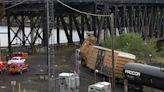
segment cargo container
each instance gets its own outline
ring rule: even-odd
[[[112,50],[110,49],[99,46],[96,46],[96,39],[93,35],[92,33],[88,33],[88,38],[85,40],[80,48],[80,54],[87,67],[93,70],[98,70],[98,72],[102,74],[110,77],[110,76],[112,72]],[[136,58],[136,56],[132,54],[126,52],[118,51],[115,50],[114,53],[115,67],[114,65],[115,69],[115,77],[118,79],[123,79],[123,71],[124,65],[130,62],[135,62]]]

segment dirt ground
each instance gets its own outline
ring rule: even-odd
[[[18,86],[20,83],[21,89],[25,89],[24,92],[28,91],[26,90],[32,90],[29,92],[48,92],[48,81],[46,80],[42,80],[40,79],[38,74],[42,73],[39,71],[43,70],[43,72],[46,72],[47,68],[46,69],[47,63],[46,53],[38,53],[40,54],[35,54],[30,56],[27,60],[27,62],[30,66],[30,67],[29,71],[25,72],[22,74],[14,74],[14,75],[7,73],[9,72],[4,72],[4,73],[0,75],[0,92],[13,92],[12,90],[13,86],[15,90],[18,90],[19,87]],[[70,47],[63,47],[55,48],[54,64],[55,70],[54,68],[55,77],[53,78],[57,78],[58,74],[59,74],[63,72],[72,72],[76,71],[75,56],[75,49],[78,47],[72,46]],[[101,75],[96,74],[96,77],[94,73],[94,72],[85,67],[81,66],[80,67],[80,85],[79,92],[87,92],[88,88],[88,86],[96,82],[100,81],[104,81],[105,78]],[[58,89],[59,89],[57,85],[58,84],[57,81],[51,81],[51,85],[53,89],[55,90],[50,92],[59,92]],[[117,85],[116,92],[123,92],[123,86],[121,85]],[[13,81],[16,81],[16,85],[14,86],[12,85]],[[23,92],[22,90],[21,92]]]

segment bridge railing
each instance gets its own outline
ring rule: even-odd
[[[43,3],[47,1],[45,0],[5,0],[3,1],[7,4],[14,4],[18,3],[23,2],[27,4],[28,3]],[[60,0],[60,1],[68,3],[72,2],[74,3],[78,2],[76,3],[83,2],[95,2],[97,0]],[[57,0],[54,0],[54,3],[57,3]]]
[[[60,0],[63,2],[102,2],[117,3],[138,3],[147,4],[145,3],[152,4],[164,4],[164,0]],[[46,1],[47,0],[4,0],[5,3],[18,3],[24,1],[26,2],[24,3],[37,3],[35,2],[39,3],[42,3]],[[54,2],[57,2],[57,0],[54,0]]]
[[[4,3],[9,4],[22,3],[20,2],[29,3],[42,3],[46,0],[4,0]]]
[[[126,3],[131,4],[132,3],[139,4],[137,3],[146,4],[164,4],[164,0],[94,0],[98,2],[103,2],[116,3]]]
[[[45,0],[4,0],[5,3],[11,4],[23,2],[26,3],[43,3],[47,1]],[[61,0],[59,1],[66,2],[93,2],[97,0]],[[57,1],[58,0],[54,0],[55,4]]]

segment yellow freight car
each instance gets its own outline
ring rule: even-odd
[[[88,33],[88,36],[86,40],[85,40],[80,48],[80,54],[84,61],[87,67],[93,70],[98,70],[98,72],[107,76],[111,75],[112,67],[112,53],[111,49],[108,49],[100,46],[96,46],[96,39],[93,35],[92,33]],[[114,53],[115,65],[115,77],[119,79],[123,79],[123,69],[124,65],[130,62],[135,62],[136,58],[136,56],[132,54],[120,51],[116,51],[115,49]]]

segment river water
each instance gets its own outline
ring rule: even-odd
[[[7,26],[0,26],[0,45],[1,47],[5,47],[8,46],[8,37],[7,30]],[[49,41],[51,45],[52,44],[57,43],[56,32],[57,32],[55,28],[52,32],[52,34]],[[67,43],[67,39],[65,33],[63,29],[61,29],[60,32],[60,43]],[[73,30],[73,40],[74,42],[79,41],[79,37],[78,36],[77,31]],[[26,27],[25,29],[25,33],[27,36],[30,32],[30,27]],[[20,42],[19,38],[16,38],[13,42],[12,44],[19,44]],[[36,44],[41,44],[41,39],[37,39],[36,42]],[[10,36],[12,40],[14,36],[14,32],[10,31],[11,32],[11,36]],[[20,38],[21,36],[22,38],[22,33],[21,32],[18,34]],[[31,41],[32,37],[30,36],[28,37],[29,41]],[[11,29],[17,30],[18,28],[19,27],[15,27]],[[41,32],[42,32],[42,31],[42,29],[38,30]],[[42,33],[41,33],[41,37],[42,35]],[[86,33],[85,34],[86,36]]]

